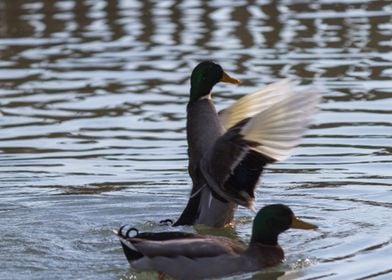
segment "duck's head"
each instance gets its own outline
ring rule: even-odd
[[[226,73],[225,73],[220,65],[210,61],[204,61],[197,65],[192,72],[191,77],[191,85],[190,102],[193,102],[203,98],[209,97],[213,86],[219,82],[224,82],[228,83],[237,84],[241,82],[236,79],[231,77]]]
[[[283,232],[290,228],[305,229],[305,230],[316,229],[317,226],[307,222],[301,220],[295,216],[293,212],[288,206],[281,204],[273,204],[264,207],[258,212],[254,220],[252,234],[251,243],[261,243],[267,245],[277,245],[278,241],[278,235]]]

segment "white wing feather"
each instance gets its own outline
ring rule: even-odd
[[[311,115],[316,112],[316,107],[320,98],[319,90],[307,87],[299,87],[297,82],[292,81],[288,79],[285,79],[269,85],[263,89],[243,97],[233,104],[219,113],[220,120],[225,129],[229,129],[240,121],[247,118],[251,118],[247,125],[240,131],[244,139],[261,144],[251,149],[278,161],[283,160],[288,157],[291,151],[299,142],[306,129],[310,122]]]
[[[285,87],[290,90],[282,92],[282,98],[269,107],[264,109],[252,117],[252,119],[242,128],[241,133],[244,139],[261,144],[251,149],[278,161],[286,159],[289,155],[292,149],[299,144],[301,138],[310,122],[311,116],[315,113],[317,104],[319,103],[320,96],[317,89],[311,88],[301,88],[295,86],[291,87]]]
[[[243,119],[251,117],[270,107],[283,99],[286,93],[292,91],[292,89],[296,84],[288,79],[285,79],[269,85],[264,88],[253,93],[245,96],[241,98],[236,102],[230,106],[223,110],[219,112],[219,118],[222,124],[226,130],[233,126]]]

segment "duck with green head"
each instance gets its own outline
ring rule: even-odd
[[[259,211],[254,220],[250,242],[248,246],[241,242],[227,237],[203,235],[181,232],[160,232],[156,233],[148,232],[140,233],[135,229],[130,229],[126,234],[122,233],[122,228],[116,233],[119,237],[125,254],[131,266],[138,271],[155,271],[169,275],[177,279],[195,279],[214,278],[232,274],[257,271],[261,269],[279,264],[284,258],[284,253],[278,242],[278,235],[290,228],[307,229],[316,229],[315,225],[303,221],[297,218],[289,207],[281,204],[267,205]],[[131,238],[128,233],[133,230],[138,233]]]
[[[189,164],[188,169],[193,185],[189,200],[183,212],[173,226],[184,225],[203,224],[213,227],[220,227],[231,223],[237,205],[241,205],[249,208],[253,207],[256,186],[260,176],[266,164],[283,160],[288,157],[292,149],[297,146],[307,126],[319,100],[319,92],[309,88],[300,88],[293,82],[289,80],[282,80],[241,98],[231,106],[217,113],[211,98],[211,93],[213,86],[220,82],[239,84],[239,80],[231,77],[224,71],[220,65],[210,61],[205,61],[196,66],[191,75],[190,97],[187,108],[187,133]]]

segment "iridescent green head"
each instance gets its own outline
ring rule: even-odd
[[[254,220],[252,232],[251,243],[261,243],[267,245],[277,245],[278,241],[278,235],[283,232],[290,228],[306,229],[307,230],[312,229],[316,229],[317,226],[303,221],[299,219],[295,216],[293,212],[288,206],[281,204],[273,204],[264,207],[258,212]]]
[[[223,82],[236,84],[240,83],[240,81],[231,77],[226,73],[223,70],[221,66],[213,62],[209,61],[204,61],[197,65],[192,72],[191,79],[191,84],[190,103],[204,98],[209,97],[211,91],[214,85],[219,82]]]

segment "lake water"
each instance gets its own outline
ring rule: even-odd
[[[178,217],[185,205],[190,188],[187,164],[185,125],[190,72],[200,60],[212,59],[221,64],[225,70],[243,82],[240,86],[217,85],[213,96],[219,110],[240,97],[276,80],[287,77],[297,78],[305,84],[314,83],[323,89],[323,102],[311,128],[289,160],[268,166],[257,192],[256,209],[273,202],[289,204],[299,216],[319,225],[318,231],[305,232],[291,230],[281,236],[280,242],[287,255],[286,263],[269,270],[229,278],[237,279],[392,279],[392,5],[390,1],[334,0],[304,1],[299,0],[183,1],[102,1],[98,0],[68,1],[47,0],[35,1],[4,0],[0,4],[0,279],[150,279],[157,276],[152,273],[136,274],[129,268],[118,241],[111,231],[126,223],[143,230],[166,230],[157,225],[158,220]],[[238,225],[234,232],[243,240],[249,240],[253,213],[241,207],[237,213]]]

